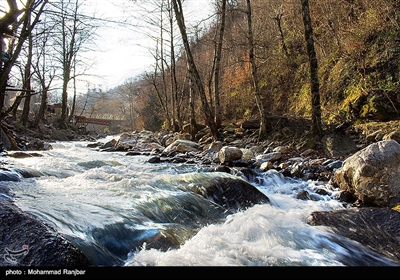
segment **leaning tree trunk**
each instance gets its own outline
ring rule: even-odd
[[[210,129],[212,136],[214,140],[219,140],[220,136],[213,114],[208,103],[205,90],[199,73],[195,64],[194,59],[192,55],[187,35],[186,30],[182,8],[181,0],[173,0],[172,2],[178,26],[182,37],[182,41],[185,49],[187,59],[189,74],[199,94],[205,119],[206,124]]]
[[[316,139],[321,138],[323,133],[322,129],[321,110],[320,97],[319,88],[318,67],[318,63],[314,47],[313,30],[312,26],[308,0],[302,0],[303,22],[304,22],[305,36],[307,51],[309,59],[310,72],[311,88],[311,96],[312,118],[312,123],[311,130],[312,136]]]

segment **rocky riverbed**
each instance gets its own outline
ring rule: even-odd
[[[143,154],[149,155],[149,161],[155,164],[164,161],[192,164],[197,163],[208,167],[210,171],[222,171],[236,175],[248,180],[257,172],[264,172],[274,170],[287,176],[327,183],[333,188],[342,190],[336,199],[351,207],[347,210],[324,212],[315,212],[310,215],[308,223],[312,225],[324,225],[329,227],[337,234],[352,239],[400,264],[400,244],[398,232],[400,221],[399,205],[400,201],[400,175],[398,171],[400,166],[400,148],[397,130],[384,133],[374,132],[368,135],[347,133],[340,129],[335,130],[326,135],[322,141],[310,148],[302,138],[293,139],[289,137],[272,139],[259,143],[254,130],[248,130],[233,125],[225,127],[223,132],[224,138],[220,141],[212,141],[206,128],[199,132],[193,140],[189,133],[156,133],[148,131],[135,131],[119,135],[106,144],[96,141],[95,137],[76,135],[69,131],[57,131],[58,139],[49,139],[18,135],[8,128],[2,130],[2,156],[40,156],[40,150],[51,149],[51,142],[55,140],[88,140],[88,148],[104,152],[124,151],[128,157]],[[0,191],[2,205],[0,215],[9,218],[3,219],[0,225],[2,234],[1,245],[3,252],[12,245],[13,250],[23,250],[22,244],[12,244],[11,240],[26,240],[26,235],[39,230],[43,232],[35,242],[50,243],[54,253],[60,256],[49,261],[50,254],[46,251],[30,252],[30,258],[26,258],[26,265],[86,266],[90,264],[81,253],[49,227],[43,224],[34,217],[21,211],[13,205],[7,189],[3,187]],[[1,181],[12,180],[19,176],[29,176],[29,174],[14,174],[3,165],[0,176]],[[314,199],[307,193],[298,193],[298,199]],[[27,224],[31,225],[25,231],[19,230]],[[221,197],[227,194],[219,193]]]

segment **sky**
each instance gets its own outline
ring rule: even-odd
[[[84,53],[85,58],[92,64],[91,69],[85,69],[86,76],[82,78],[78,85],[78,90],[83,93],[92,88],[106,90],[111,89],[128,81],[147,71],[151,71],[155,61],[151,54],[150,49],[154,49],[155,42],[151,40],[133,25],[142,24],[144,16],[140,15],[138,3],[154,2],[155,0],[79,0],[82,5],[82,10],[86,15],[104,19],[104,24],[99,27],[96,31],[97,37],[96,41],[97,47],[94,51]],[[213,4],[214,0],[185,0],[183,7],[187,28],[192,24],[210,16],[213,11]],[[132,23],[131,25],[114,24],[111,26],[105,23],[110,20],[117,22],[126,20]],[[2,10],[8,6],[5,0],[0,0],[0,7]],[[26,0],[20,1],[25,4]]]
[[[97,76],[90,78],[90,87],[106,90],[122,84],[132,78],[152,69],[152,65],[154,65],[154,59],[151,55],[150,49],[153,48],[155,43],[132,26],[125,26],[120,25],[111,27],[103,27],[98,30],[98,51],[85,54],[96,64],[87,72]],[[140,21],[141,18],[136,18],[128,11],[132,9],[137,11],[134,3],[128,4],[126,0],[84,0],[85,6],[90,7],[89,12],[108,19],[119,21],[126,18],[135,22]],[[185,18],[190,26],[190,21],[198,21],[209,16],[212,12],[212,0],[187,0],[183,11],[188,14]]]

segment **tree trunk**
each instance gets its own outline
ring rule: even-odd
[[[73,52],[72,48],[68,49],[70,45],[73,47],[73,42],[73,38],[68,45],[67,39],[67,35],[68,29],[66,21],[66,12],[64,9],[63,3],[60,11],[62,12],[61,17],[62,39],[62,53],[63,61],[62,59],[63,71],[62,97],[61,104],[61,114],[58,125],[61,128],[67,128],[67,118],[68,114],[67,109],[68,103],[67,105],[68,99],[68,86],[70,79],[70,75],[72,59]],[[72,39],[75,35],[77,33],[73,30]]]
[[[88,39],[90,35],[83,36],[83,31],[85,27],[82,27],[81,22],[78,18],[78,13],[80,5],[79,0],[64,3],[62,0],[60,19],[62,38],[62,43],[60,52],[62,59],[63,82],[62,89],[61,114],[58,125],[61,128],[67,128],[69,119],[70,109],[68,106],[68,86],[71,79],[71,73],[76,64],[76,57],[84,41]],[[74,79],[77,73],[73,73],[73,77]],[[73,7],[69,7],[69,5],[73,5]]]
[[[30,94],[31,88],[31,69],[32,61],[33,43],[32,36],[33,35],[29,34],[28,39],[28,55],[26,65],[25,64],[24,79],[23,88],[27,91],[25,95],[24,105],[22,113],[21,120],[22,124],[26,127],[28,122],[30,109],[31,93]],[[30,22],[30,17],[29,15],[28,22]]]
[[[312,125],[311,130],[312,136],[319,140],[322,136],[323,132],[322,127],[321,112],[320,97],[319,88],[318,67],[318,63],[314,46],[313,31],[310,13],[308,0],[302,0],[303,21],[304,25],[306,45],[309,59],[310,72],[311,92],[312,119]]]
[[[276,20],[280,36],[282,47],[283,50],[286,57],[289,58],[290,56],[290,55],[287,48],[285,41],[285,39],[282,27],[282,19],[283,15],[282,13],[278,13],[274,18]]]
[[[68,123],[70,123],[72,120],[75,113],[76,101],[77,94],[76,81],[76,77],[75,72],[76,74],[75,67],[76,63],[74,63],[74,67],[73,84],[73,97],[71,109],[69,113],[68,119]]]
[[[58,124],[60,128],[66,128],[67,126],[67,118],[68,114],[67,109],[68,103],[68,84],[70,79],[70,75],[68,63],[64,63],[63,76],[62,94],[61,109],[61,115],[59,120],[59,124]]]
[[[170,78],[171,82],[172,99],[173,107],[173,120],[174,131],[178,131],[182,129],[182,119],[181,114],[180,107],[178,104],[178,84],[176,74],[175,48],[174,41],[174,28],[173,13],[172,8],[169,4],[168,8],[169,14],[170,36],[170,42],[171,64]]]
[[[267,135],[266,116],[265,110],[263,105],[260,91],[258,81],[257,67],[255,61],[254,44],[252,26],[252,16],[251,1],[247,0],[247,9],[248,31],[249,57],[252,71],[252,79],[253,85],[255,92],[255,96],[256,102],[260,115],[260,121],[259,138],[258,136],[259,141],[266,139]]]
[[[3,34],[8,34],[11,32],[9,28],[14,22],[16,22],[18,17],[21,12],[18,8],[16,0],[6,0],[9,7],[9,11],[0,19],[0,53],[6,50],[3,48],[4,42],[4,38]],[[9,74],[13,63],[11,61],[5,62],[0,58],[0,112],[4,111],[3,110],[6,92],[7,83]]]
[[[160,59],[156,58],[156,64],[154,73],[151,78],[151,82],[157,95],[161,108],[162,108],[165,115],[165,128],[169,130],[171,126],[171,119],[168,107],[168,103],[167,102],[168,98],[165,95],[165,91],[160,90],[158,84],[158,79],[157,81],[158,75],[158,68],[159,60]],[[165,96],[165,101],[164,99]]]
[[[172,0],[175,15],[177,22],[181,35],[186,54],[188,66],[189,74],[199,94],[205,119],[206,124],[210,129],[212,136],[215,141],[220,139],[220,137],[218,129],[214,119],[214,117],[207,100],[205,89],[199,73],[196,67],[191,51],[187,35],[186,30],[182,8],[181,0]]]
[[[47,106],[48,89],[41,81],[42,87],[42,93],[41,102],[38,114],[36,117],[32,126],[35,127],[37,127],[38,126],[40,121],[44,119],[45,113]]]
[[[223,40],[225,28],[226,6],[226,4],[227,0],[222,0],[220,12],[220,24],[219,37],[217,46],[216,51],[216,58],[214,74],[214,92],[215,108],[214,113],[215,111],[215,121],[218,128],[220,128],[222,123],[221,117],[221,113],[219,93],[219,80],[220,68],[220,64],[222,53]]]
[[[192,84],[190,76],[189,78],[189,97],[190,115],[190,128],[191,140],[193,141],[195,140],[195,136],[197,132],[197,125],[195,116],[194,101],[194,96]]]
[[[7,0],[10,10],[5,16],[0,19],[0,28],[1,32],[10,32],[9,26],[16,22],[19,15],[23,13],[21,20],[23,22],[23,26],[21,29],[21,33],[18,37],[18,42],[16,47],[11,56],[11,58],[8,62],[4,63],[0,69],[0,119],[4,118],[12,109],[5,111],[4,110],[5,95],[9,74],[18,57],[24,43],[26,39],[33,29],[38,22],[41,15],[44,9],[45,4],[47,4],[47,0],[43,0],[39,9],[35,13],[35,18],[33,22],[29,27],[27,19],[33,11],[33,6],[39,4],[32,1],[27,2],[27,8],[23,10],[19,10],[17,6],[16,1],[12,0]]]
[[[162,94],[165,98],[166,117],[167,119],[167,127],[165,127],[169,130],[173,129],[175,121],[174,120],[174,104],[173,100],[170,102],[167,89],[167,85],[166,74],[165,65],[164,44],[164,35],[163,14],[163,5],[164,1],[162,1],[162,3],[160,11],[161,16],[160,23],[160,61],[160,68],[162,80],[162,84],[161,88]],[[172,109],[170,111],[169,106],[171,104]],[[172,118],[171,116],[172,113]]]

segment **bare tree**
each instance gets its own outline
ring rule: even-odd
[[[285,40],[285,38],[282,26],[283,10],[283,4],[281,3],[275,10],[275,14],[273,17],[277,25],[280,37],[282,48],[286,57],[289,58],[290,56]]]
[[[176,68],[175,47],[174,28],[174,17],[173,10],[171,4],[171,0],[168,0],[168,4],[167,9],[169,22],[170,42],[170,78],[171,82],[172,102],[173,117],[172,124],[176,132],[181,129],[183,125],[183,121],[181,115],[181,109],[179,105],[181,102],[181,98],[179,98],[178,89],[177,75]]]
[[[248,34],[249,56],[251,67],[252,77],[252,81],[255,93],[255,98],[259,112],[260,116],[259,140],[264,140],[267,136],[266,114],[262,100],[261,95],[258,78],[256,61],[255,60],[254,43],[252,23],[252,13],[251,2],[250,0],[246,0],[247,6],[247,12]]]
[[[5,37],[13,36],[13,31],[11,28],[12,25],[17,22],[18,15],[19,16],[22,12],[22,10],[19,10],[17,5],[16,0],[7,0],[7,3],[9,7],[9,11],[1,18],[0,19],[0,50],[2,55],[6,50],[6,46],[7,48],[5,41],[4,42]],[[3,60],[1,57],[0,62],[0,71],[4,72],[3,71]]]
[[[174,52],[173,37],[173,18],[171,14],[172,8],[171,10],[170,0],[155,0],[144,3],[143,11],[143,20],[145,33],[149,38],[155,42],[155,49],[150,51],[155,61],[154,69],[153,73],[146,73],[147,79],[145,80],[150,81],[162,109],[165,120],[164,121],[164,128],[168,130],[172,129],[175,125],[176,120],[174,116],[176,108],[176,105],[174,89],[174,80],[173,75],[174,71],[175,61],[171,62],[171,70],[168,61],[168,55],[174,57],[173,53],[168,54],[168,49]]]
[[[47,108],[48,98],[48,94],[52,83],[55,77],[56,73],[56,69],[53,64],[52,55],[50,55],[49,47],[51,34],[50,31],[52,29],[51,26],[47,26],[46,20],[42,20],[44,21],[36,28],[35,36],[36,42],[35,55],[34,53],[35,60],[32,65],[34,70],[34,74],[40,86],[40,106],[35,119],[32,124],[33,127],[37,127],[41,121],[45,119],[45,112]]]
[[[226,8],[227,0],[221,0],[221,6],[219,10],[220,25],[219,28],[219,36],[217,41],[217,45],[215,53],[215,58],[214,81],[214,99],[215,105],[214,103],[215,120],[217,127],[220,128],[222,122],[221,117],[220,94],[219,88],[220,76],[220,70],[222,51],[223,41],[225,29]]]
[[[28,51],[23,78],[24,78],[23,83],[23,89],[26,90],[24,104],[21,119],[23,126],[27,126],[30,110],[31,94],[30,94],[32,90],[31,85],[32,72],[31,70],[32,66],[32,62],[33,44],[32,34],[30,33],[28,36]],[[30,16],[28,16],[28,25],[30,22]]]
[[[193,83],[199,94],[206,124],[210,128],[211,134],[214,140],[219,140],[220,136],[214,117],[214,115],[209,105],[203,83],[195,63],[190,46],[186,30],[185,22],[183,13],[181,0],[172,0],[175,15],[177,22],[181,35],[186,55],[189,73],[191,80]]]
[[[95,26],[92,21],[88,20],[80,13],[81,4],[79,0],[61,0],[57,3],[51,3],[52,10],[48,12],[48,17],[51,18],[56,25],[54,25],[53,37],[54,43],[54,52],[56,59],[61,66],[62,72],[62,87],[61,110],[61,115],[58,121],[58,126],[63,129],[67,126],[70,109],[68,105],[68,91],[70,87],[70,80],[75,81],[76,76],[79,75],[73,70],[77,70],[78,55],[84,51],[86,46],[90,43],[94,34]]]
[[[135,118],[137,114],[135,110],[135,98],[138,97],[140,89],[140,85],[137,80],[136,82],[134,79],[130,79],[132,80],[127,81],[122,85],[117,88],[117,92],[121,97],[121,99],[126,103],[124,104],[128,103],[128,111],[131,129],[134,130],[136,129],[135,124]]]
[[[190,116],[190,129],[191,139],[194,140],[195,140],[195,136],[197,132],[197,127],[195,111],[194,104],[194,99],[193,88],[192,84],[191,77],[189,77],[189,98]]]
[[[160,105],[163,111],[165,118],[166,125],[165,129],[170,129],[171,127],[171,120],[169,106],[169,97],[167,94],[165,82],[165,75],[162,75],[164,74],[158,72],[158,66],[156,66],[154,72],[155,73],[148,74],[150,73],[145,74],[147,75],[147,79],[151,84],[158,99]],[[157,64],[160,63],[164,63],[162,62],[157,62]]]
[[[6,33],[14,35],[19,34],[16,36],[17,40],[15,47],[13,47],[9,50],[10,54],[10,59],[1,65],[0,74],[0,118],[4,118],[6,116],[18,106],[26,91],[22,89],[20,95],[16,98],[16,102],[8,108],[4,106],[7,84],[10,72],[16,61],[20,53],[25,42],[38,22],[40,17],[43,12],[44,8],[48,1],[46,0],[28,0],[21,12],[18,8],[15,1],[9,0],[8,2],[10,9],[8,13],[2,18],[0,20],[1,38]],[[35,16],[34,19],[30,20],[31,16],[34,12]],[[21,15],[20,19],[17,17]]]
[[[311,92],[312,123],[311,132],[316,139],[321,138],[323,133],[321,115],[321,109],[319,88],[318,67],[318,62],[314,46],[313,31],[311,17],[309,8],[309,4],[308,0],[301,0],[303,16],[304,30],[307,51],[309,59],[310,72]]]

